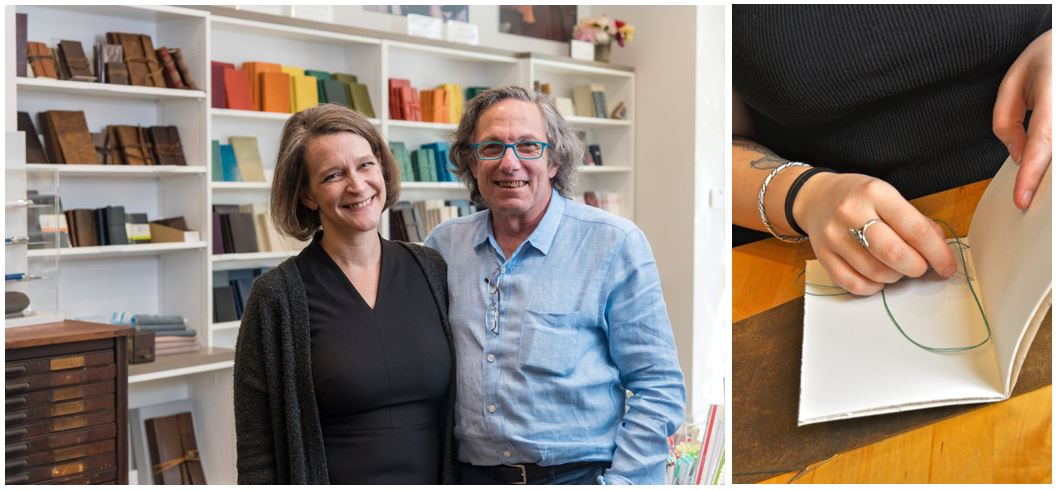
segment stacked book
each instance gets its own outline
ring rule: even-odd
[[[211,180],[215,182],[265,182],[266,178],[258,144],[257,138],[252,136],[230,136],[227,144],[223,144],[218,140],[211,140]]]
[[[154,47],[150,35],[113,32],[106,33],[104,43],[96,44],[93,50],[94,62],[89,61],[81,41],[61,40],[52,48],[41,42],[27,41],[28,14],[20,13],[16,15],[16,42],[18,46],[16,68],[17,76],[28,77],[166,88],[199,90],[194,81],[188,62],[180,48]]]
[[[460,85],[451,83],[442,84],[432,89],[418,90],[411,86],[410,81],[406,79],[390,78],[389,83],[389,113],[391,119],[451,124],[457,124],[464,111],[465,101],[489,89],[485,87],[468,87],[465,92]]]
[[[390,239],[409,242],[422,242],[437,225],[446,220],[469,215],[479,211],[469,200],[463,199],[451,200],[401,201],[395,204],[390,213]]]
[[[389,147],[395,159],[401,175],[401,180],[407,182],[457,182],[458,180],[452,172],[452,167],[449,157],[449,142],[440,141],[421,145],[419,149],[409,151],[404,142],[390,142]]]
[[[132,324],[137,331],[150,331],[155,333],[155,355],[159,356],[195,352],[199,349],[195,331],[187,327],[185,319],[178,315],[158,315],[136,314]]]
[[[17,112],[17,128],[26,134],[26,163],[134,165],[186,165],[178,129],[174,126],[158,126],[144,127],[133,125],[107,125],[101,133],[90,133],[83,111],[64,111],[53,110],[40,112],[38,116],[43,132],[43,144],[28,112]]]
[[[214,254],[295,251],[302,249],[305,244],[278,232],[268,217],[268,211],[265,205],[260,203],[237,205],[214,205],[212,222],[213,230],[212,244]]]
[[[109,206],[93,209],[86,208],[63,210],[57,196],[40,194],[30,189],[26,197],[34,202],[34,206],[30,207],[27,214],[27,235],[30,249],[98,246],[154,243],[198,241],[197,233],[189,230],[183,217],[169,218],[149,221],[146,213],[126,213],[124,206]],[[58,234],[58,240],[54,242],[49,239],[49,234]]]
[[[240,69],[231,63],[212,61],[211,66],[212,80],[211,107],[283,113],[294,113],[326,103],[339,104],[350,108],[369,118],[375,117],[367,85],[359,82],[356,75],[322,71],[258,61],[242,62]]]
[[[604,86],[602,84],[592,83],[578,86],[573,89],[573,103],[576,116],[602,118],[610,118],[607,106]]]
[[[254,280],[268,269],[263,267],[255,269],[248,269],[227,271],[227,278],[221,277],[225,273],[216,273],[213,290],[214,319],[215,323],[227,322],[240,320],[248,298]],[[219,287],[215,284],[224,284]]]

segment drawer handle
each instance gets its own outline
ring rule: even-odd
[[[5,478],[5,484],[19,484],[28,483],[29,479],[29,475],[25,473],[22,474]]]
[[[26,452],[28,448],[27,444],[17,444],[13,445],[9,445],[5,446],[5,455],[11,455]],[[24,434],[26,429],[21,429]],[[9,437],[12,433],[8,432]]]
[[[5,371],[5,376],[12,376],[22,374],[27,371],[27,367],[24,364],[22,365],[6,366]]]
[[[9,414],[5,415],[5,422],[9,424],[11,423],[23,421],[28,417],[26,411],[16,412],[17,413]]]
[[[18,460],[5,463],[5,471],[8,472],[19,470],[25,467],[27,462],[25,458],[23,458]]]
[[[6,385],[6,394],[19,393],[29,391],[31,385],[27,382],[22,382],[16,384],[10,385]]]
[[[20,397],[6,398],[5,405],[17,405],[24,404],[27,400],[25,396],[18,396]]]
[[[19,437],[24,436],[28,433],[26,428],[18,428],[16,429],[7,430],[5,434],[5,438]],[[15,451],[13,450],[23,451],[26,449],[23,444],[19,446],[8,447],[8,452]]]

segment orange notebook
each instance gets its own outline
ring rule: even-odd
[[[431,90],[421,90],[420,95],[421,105],[422,109],[423,121],[428,122],[438,122],[433,119],[434,112],[433,110],[434,100],[434,92]]]
[[[255,110],[252,101],[249,74],[243,70],[224,68],[224,79],[225,93],[229,109]]]
[[[243,62],[242,69],[248,73],[251,84],[251,97],[254,110],[263,110],[262,89],[262,81],[261,74],[272,72],[281,72],[281,65],[273,63],[269,63],[257,61],[251,62]]]
[[[260,74],[261,80],[261,91],[262,103],[261,108],[263,111],[272,112],[289,113],[291,108],[291,84],[290,75],[282,72],[266,72]]]

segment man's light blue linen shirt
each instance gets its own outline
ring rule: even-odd
[[[668,436],[676,431],[684,415],[685,390],[653,255],[644,234],[630,221],[564,198],[553,190],[548,209],[534,232],[507,261],[492,232],[489,210],[446,222],[433,230],[424,244],[439,251],[448,263],[450,310],[458,367],[456,422],[460,461],[482,466],[533,463],[547,466],[586,461],[613,461],[603,480],[607,483],[663,484]],[[627,413],[625,390],[632,391]],[[499,335],[491,331],[497,318]],[[499,305],[495,318],[490,305]]]

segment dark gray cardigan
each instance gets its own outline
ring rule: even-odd
[[[329,480],[319,415],[311,372],[309,315],[305,290],[295,259],[291,258],[256,279],[243,314],[235,354],[234,377],[234,401],[237,443],[238,484],[328,484]],[[440,478],[442,483],[455,483],[455,444],[453,436],[456,365],[451,332],[447,317],[447,266],[440,255],[432,249],[397,241],[412,253],[426,277],[440,314],[453,366],[447,403]]]

